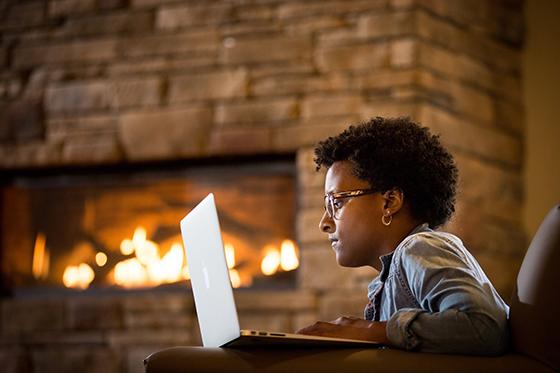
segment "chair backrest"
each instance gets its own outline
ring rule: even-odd
[[[548,214],[542,222],[527,251],[518,274],[516,285],[510,304],[510,323],[514,351],[533,357],[550,366],[554,369],[560,371],[560,205],[556,205]]]

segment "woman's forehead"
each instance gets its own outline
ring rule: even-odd
[[[351,162],[347,161],[340,161],[334,163],[327,171],[325,182],[325,193],[329,193],[364,188],[370,187],[367,181],[360,179],[354,175]]]

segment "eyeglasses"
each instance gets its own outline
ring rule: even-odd
[[[358,190],[345,191],[330,193],[324,196],[325,206],[325,210],[330,218],[338,220],[340,217],[340,211],[344,205],[344,201],[338,201],[342,200],[361,196],[375,193],[378,191],[374,189],[356,189]]]

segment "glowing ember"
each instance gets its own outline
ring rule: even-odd
[[[284,271],[290,271],[298,268],[299,264],[299,260],[297,256],[296,249],[295,245],[294,245],[293,241],[289,240],[284,240],[281,245],[281,251],[280,255],[281,267]]]
[[[137,287],[145,285],[148,279],[147,271],[142,264],[135,258],[130,259],[118,262],[114,269],[114,280],[115,284],[125,287]]]
[[[238,288],[242,285],[241,280],[239,273],[236,269],[230,269],[229,271],[229,275],[231,283],[233,288]]]
[[[226,258],[227,266],[230,269],[234,268],[236,263],[235,260],[235,250],[233,245],[229,243],[225,243],[225,254]]]
[[[269,245],[264,248],[265,256],[261,263],[261,270],[263,274],[268,276],[272,275],[277,272],[278,268],[280,265],[280,254],[274,246]]]
[[[120,246],[120,250],[123,255],[131,255],[133,252],[134,254],[134,243],[129,239],[125,239],[121,242]]]
[[[98,252],[95,257],[96,264],[100,267],[102,267],[106,264],[108,259],[106,254],[102,252]]]
[[[93,280],[95,276],[93,269],[85,263],[81,263],[80,265],[76,266],[70,266],[65,269],[63,276],[63,282],[66,287],[84,289],[88,287]]]
[[[164,257],[160,260],[151,262],[148,266],[148,274],[152,283],[170,283],[182,280],[183,275],[182,271],[183,267],[183,250],[181,244],[177,243],[173,243],[172,247]]]
[[[32,269],[33,276],[37,279],[43,279],[48,276],[49,268],[49,252],[46,246],[46,238],[44,234],[38,233],[36,238],[33,256]]]

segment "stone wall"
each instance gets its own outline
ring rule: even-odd
[[[360,315],[365,301],[365,286],[374,274],[370,269],[340,269],[317,226],[322,210],[322,173],[315,173],[312,161],[313,144],[353,123],[377,115],[409,115],[439,133],[456,157],[461,176],[457,216],[446,228],[461,235],[505,298],[509,296],[518,264],[526,246],[522,227],[523,195],[521,174],[523,159],[523,121],[520,61],[524,31],[522,1],[371,0],[321,1],[265,0],[196,1],[132,0],[54,0],[46,1],[4,1],[1,6],[0,83],[0,168],[11,169],[91,164],[98,165],[144,161],[188,159],[221,155],[297,153],[299,208],[296,224],[302,259],[298,282],[306,309],[296,314],[274,307],[251,320],[251,327],[294,327],[318,318],[329,320],[341,314]],[[58,336],[82,349],[81,333],[69,329],[36,343],[20,330],[18,339],[2,329],[2,361],[11,361],[11,349],[33,355],[31,368],[57,356]],[[148,350],[129,355],[102,338],[99,354],[117,354],[115,370],[134,370],[125,360],[134,359]],[[192,342],[190,330],[184,335],[174,335],[157,346]],[[263,297],[262,304],[278,304],[291,297],[281,293]],[[153,326],[145,340],[157,341],[167,331]],[[11,300],[3,302],[4,321],[12,306]],[[163,306],[153,313],[174,313]]]

